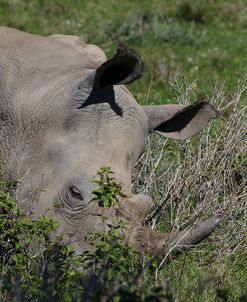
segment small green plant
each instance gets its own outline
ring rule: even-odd
[[[147,298],[150,301],[161,301],[154,293],[159,293],[161,299],[164,298],[163,287],[157,287],[155,283],[148,286],[148,290],[144,290],[146,284],[150,282],[149,276],[153,274],[156,263],[151,257],[144,260],[140,255],[127,245],[124,235],[124,231],[127,226],[126,222],[116,218],[113,222],[107,224],[107,217],[100,215],[103,223],[106,224],[106,229],[101,232],[93,232],[87,236],[87,241],[93,249],[94,253],[90,255],[90,265],[93,269],[94,275],[94,281],[97,287],[93,287],[91,292],[87,292],[87,297],[90,297],[91,301],[142,301]],[[112,175],[111,167],[103,167],[97,173],[98,179],[93,182],[99,186],[93,191],[94,197],[91,201],[97,202],[99,206],[106,210],[117,205],[121,197],[125,197],[120,184],[116,182]],[[141,280],[139,287],[135,281]],[[145,262],[145,270],[143,266]]]
[[[124,234],[126,223],[119,219],[114,220],[111,224],[104,215],[99,215],[106,227],[102,232],[92,232],[86,239],[94,252],[86,251],[78,255],[74,251],[72,247],[66,245],[58,238],[54,241],[50,242],[50,233],[56,231],[58,223],[52,218],[43,216],[35,220],[30,216],[22,214],[15,199],[7,188],[5,182],[0,194],[0,301],[63,301],[67,302],[76,301],[144,301],[147,297],[149,301],[162,301],[163,294],[163,288],[152,282],[155,262],[151,259],[144,259],[126,244]],[[113,179],[111,169],[104,167],[97,174],[98,178],[95,182],[98,186],[94,191],[94,197],[92,202],[97,202],[106,212],[112,207],[116,207],[121,197],[125,196],[120,185]],[[158,293],[160,298],[156,298]]]
[[[95,197],[91,200],[93,201],[97,201],[99,206],[108,209],[111,207],[113,207],[118,204],[119,200],[120,199],[118,198],[125,197],[125,195],[122,191],[122,186],[115,181],[115,179],[111,176],[113,173],[110,167],[102,167],[97,173],[98,179],[94,180],[94,183],[98,185],[98,187],[93,191],[93,195],[95,195]]]
[[[25,215],[19,210],[17,203],[15,199],[8,188],[11,187],[5,182],[1,182],[2,188],[0,191],[0,301],[12,300],[17,301],[59,301],[58,297],[67,302],[71,302],[73,297],[81,293],[82,289],[78,284],[81,276],[76,268],[84,262],[83,257],[77,257],[71,248],[61,243],[59,238],[52,243],[50,241],[50,234],[57,229],[58,224],[53,218],[44,216],[34,220],[31,216]]]
[[[94,272],[99,279],[98,280],[99,285],[94,291],[94,299],[103,295],[103,293],[109,293],[110,289],[112,288],[113,284],[118,287],[120,283],[126,282],[134,277],[138,275],[140,263],[140,258],[138,254],[129,247],[127,246],[123,232],[127,224],[120,219],[115,219],[114,223],[107,222],[107,217],[104,215],[98,215],[101,217],[103,224],[106,224],[106,229],[101,232],[93,232],[87,236],[87,241],[95,251],[91,256],[91,264],[94,268]],[[97,179],[93,182],[99,186],[93,191],[94,197],[91,202],[97,202],[99,206],[106,210],[117,205],[118,205],[120,198],[125,197],[125,195],[122,190],[122,186],[116,182],[112,175],[113,173],[110,167],[102,167],[97,173]]]

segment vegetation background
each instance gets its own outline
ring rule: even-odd
[[[221,118],[194,139],[184,143],[179,143],[154,137],[149,142],[150,148],[140,161],[135,172],[138,179],[132,189],[151,194],[156,202],[146,222],[162,230],[183,228],[187,225],[216,213],[222,220],[221,225],[209,240],[192,251],[172,261],[162,269],[156,269],[152,282],[162,287],[167,294],[159,300],[160,291],[148,301],[247,301],[247,192],[246,126],[247,14],[247,4],[245,0],[175,0],[109,1],[63,0],[0,0],[0,25],[13,27],[37,34],[47,35],[57,33],[72,34],[81,36],[90,43],[99,45],[109,57],[113,55],[119,42],[123,42],[140,53],[145,63],[145,76],[128,87],[141,104],[189,103],[208,98],[223,112]],[[116,293],[116,301],[124,301]],[[141,300],[146,301],[144,289]]]

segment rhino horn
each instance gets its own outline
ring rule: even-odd
[[[145,211],[141,212],[139,210],[141,205],[140,198],[135,198],[135,200],[127,199],[119,209],[117,213],[117,216],[127,221],[127,225],[124,234],[126,238],[126,242],[138,252],[155,255],[158,259],[165,259],[164,262],[177,255],[190,249],[208,237],[215,229],[219,223],[219,218],[213,216],[207,219],[200,224],[178,232],[165,233],[159,232],[148,227],[142,224],[145,215],[148,211],[146,206]],[[136,207],[137,211],[133,210],[135,207],[134,203],[136,203]],[[129,209],[133,209],[130,212]]]
[[[214,216],[211,217],[205,220],[197,226],[194,226],[189,229],[186,229],[182,231],[177,233],[176,235],[169,239],[166,245],[166,248],[163,253],[165,255],[175,256],[183,252],[188,250],[202,241],[208,237],[215,229],[218,225],[220,221],[218,217]]]
[[[207,219],[203,222],[197,226],[194,226],[189,229],[184,230],[180,232],[163,233],[156,231],[144,226],[136,225],[129,223],[126,234],[127,243],[131,246],[136,250],[141,253],[151,254],[155,256],[159,259],[163,259],[164,263],[181,253],[186,251],[192,248],[208,237],[215,229],[219,223],[219,219],[214,216]]]

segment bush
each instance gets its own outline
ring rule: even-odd
[[[151,301],[160,301],[155,294],[163,290],[154,284],[145,285],[150,282],[148,277],[154,270],[154,259],[143,259],[134,251],[126,245],[122,230],[126,226],[120,219],[113,224],[108,224],[108,230],[104,232],[90,233],[86,239],[95,252],[91,253],[87,251],[78,256],[71,247],[63,244],[60,237],[51,243],[50,238],[50,233],[56,231],[58,225],[53,218],[43,216],[36,220],[29,216],[24,215],[20,212],[16,201],[8,190],[8,185],[3,182],[3,187],[0,193],[0,291],[0,299],[6,301],[79,301],[140,301],[147,298]],[[124,196],[121,186],[112,178],[110,168],[102,168],[98,173],[99,179],[95,181],[99,186],[94,192],[95,197],[93,202],[98,202],[99,206],[106,208],[117,205],[119,196]],[[101,219],[106,221],[106,217],[102,215]]]
[[[49,235],[56,230],[58,225],[53,218],[47,217],[42,217],[36,220],[31,217],[22,214],[19,210],[16,201],[8,190],[9,185],[2,183],[3,188],[0,192],[0,292],[0,297],[2,300],[27,301],[57,301],[59,296],[64,301],[73,301],[68,297],[68,289],[73,296],[74,289],[76,292],[81,291],[81,286],[75,285],[80,275],[76,270],[81,262],[80,258],[75,256],[73,250],[69,247],[62,244],[59,239],[52,243],[50,242]]]

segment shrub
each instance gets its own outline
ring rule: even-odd
[[[61,243],[58,238],[54,243],[50,242],[49,235],[56,230],[58,225],[54,219],[49,217],[44,216],[36,220],[29,216],[22,214],[18,208],[16,201],[8,190],[8,184],[2,183],[3,188],[0,192],[0,300],[31,301],[41,300],[46,301],[58,300],[58,296],[64,301],[73,301],[68,295],[68,289],[72,297],[74,289],[77,292],[81,290],[80,286],[75,287],[76,281],[80,275],[76,269],[81,262],[80,258],[75,256],[73,250],[69,247]]]
[[[63,244],[60,237],[51,243],[50,234],[56,230],[58,225],[53,218],[44,216],[36,220],[29,216],[23,215],[18,208],[17,203],[7,188],[7,184],[3,183],[4,188],[0,192],[0,299],[18,301],[84,301],[141,301],[147,297],[152,300],[161,289],[154,284],[146,287],[146,282],[150,283],[148,276],[153,270],[155,262],[151,259],[143,259],[134,251],[126,245],[122,230],[125,226],[122,220],[117,220],[112,224],[108,223],[107,231],[90,233],[85,240],[92,246],[94,253],[87,252],[77,255],[71,247]],[[97,202],[104,209],[117,205],[119,197],[123,196],[121,185],[115,182],[110,168],[104,167],[98,173],[98,179],[94,181],[100,186],[94,190],[95,197],[91,202]],[[102,214],[101,218],[105,223],[106,217]]]

